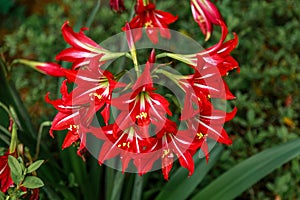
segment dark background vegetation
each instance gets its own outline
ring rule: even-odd
[[[241,73],[232,72],[226,79],[233,93],[238,98],[233,102],[238,108],[238,113],[235,119],[225,126],[233,141],[233,145],[226,148],[217,164],[199,187],[200,189],[213,179],[243,160],[267,148],[287,141],[300,136],[299,122],[300,118],[300,63],[299,59],[300,51],[300,2],[296,0],[261,0],[245,1],[220,0],[216,3],[224,17],[230,32],[236,32],[239,37],[239,44],[232,54],[240,63]],[[41,61],[54,61],[56,54],[66,47],[60,32],[60,26],[68,19],[72,25],[79,24],[83,26],[95,4],[95,1],[65,0],[48,0],[42,1],[18,0],[0,0],[0,33],[1,57],[9,63],[16,58],[23,58]],[[55,110],[44,102],[44,95],[49,91],[56,95],[58,86],[58,79],[38,74],[30,69],[20,65],[10,69],[11,77],[17,88],[37,130],[40,123],[47,120],[51,120],[55,114]],[[238,199],[295,199],[300,198],[300,158],[298,157],[275,171],[244,192]],[[124,23],[130,19],[130,13],[132,6],[132,0],[125,0],[128,11],[121,15],[116,14],[110,10],[106,1],[102,2],[101,8],[87,34],[96,41],[100,42],[119,32]],[[206,47],[217,41],[220,36],[220,30],[216,28],[213,36],[209,43],[204,43],[203,38],[197,25],[193,22],[188,1],[181,1],[170,0],[166,1],[157,1],[157,7],[179,16],[179,20],[169,28],[188,34]],[[67,164],[58,163],[63,166],[64,172],[60,171],[54,173],[53,176],[59,176],[61,185],[73,191],[78,195],[78,188],[84,180],[76,179],[78,172]],[[58,158],[63,158],[75,149],[60,151],[61,139],[52,140],[47,134],[47,129],[43,136],[43,145],[51,149],[52,157],[58,159],[51,162],[60,162]],[[162,176],[159,171],[150,174],[151,184],[145,186],[145,191],[152,191],[152,197],[164,183]],[[82,160],[77,161],[78,167],[82,167]],[[41,155],[45,160],[47,155]],[[100,175],[95,177],[101,178],[101,171]]]

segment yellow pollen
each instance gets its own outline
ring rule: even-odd
[[[130,142],[125,143],[127,142],[123,142],[123,143],[118,145],[117,147],[121,148],[119,147],[125,147],[130,148]]]
[[[204,23],[205,22],[204,18],[200,15],[199,15],[198,19],[200,23]]]
[[[73,129],[73,128],[78,130],[79,129],[79,125],[70,125],[68,129],[70,131],[74,130]]]
[[[146,21],[145,25],[146,29],[148,27],[153,27],[152,21],[151,20],[147,22]]]
[[[198,133],[195,135],[199,137],[197,138],[200,139],[204,137],[204,135],[200,132],[201,133]]]
[[[147,118],[147,113],[145,112],[141,112],[140,114],[136,116],[136,119],[140,119]]]
[[[207,95],[208,98],[211,98],[211,95]]]
[[[170,150],[169,149],[165,149],[164,151],[163,149],[163,153],[162,158],[163,158],[169,154],[170,152]]]
[[[90,93],[89,95],[90,97],[93,96],[97,97],[99,100],[102,99],[102,95],[100,95],[96,93]]]

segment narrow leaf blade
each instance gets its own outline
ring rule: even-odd
[[[225,173],[193,197],[192,200],[208,199],[212,200],[227,199],[233,199],[239,195],[258,181],[265,176],[270,173],[277,168],[294,158],[300,154],[300,138],[292,141],[273,147],[253,156],[239,164],[234,167],[230,170]]]

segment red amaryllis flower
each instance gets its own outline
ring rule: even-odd
[[[233,49],[237,47],[238,41],[238,37],[234,32],[234,38],[225,42],[225,40],[228,34],[228,30],[226,25],[220,20],[220,25],[222,29],[222,35],[218,43],[198,53],[190,55],[168,54],[170,57],[181,60],[192,66],[199,71],[203,68],[217,68],[221,76],[225,76],[230,71],[234,69],[240,70],[238,63],[230,54]]]
[[[102,108],[104,109],[101,112],[103,118],[105,123],[107,124],[109,119],[110,111],[110,107],[112,95],[112,92],[115,87],[117,82],[114,80],[114,76],[108,71],[104,71],[100,69],[97,65],[93,65],[84,69],[76,70],[67,70],[65,71],[67,79],[72,82],[74,82],[77,86],[71,93],[71,98],[72,102],[68,102],[73,105],[83,105],[89,104],[91,109],[94,109],[94,112],[96,112]],[[122,87],[122,84],[118,84],[117,87]]]
[[[77,68],[82,66],[89,65],[91,59],[104,54],[107,51],[104,49],[91,39],[85,35],[83,31],[88,29],[86,28],[81,28],[80,32],[78,33],[74,32],[70,26],[68,21],[67,21],[63,24],[62,29],[62,33],[65,40],[71,47],[66,49],[62,51],[56,56],[56,60],[61,60],[69,62],[73,62],[73,66],[72,64],[73,69]]]
[[[110,0],[110,5],[111,9],[119,13],[125,10],[126,9],[124,5],[124,0]]]
[[[53,138],[53,130],[69,130],[62,145],[63,149],[68,147],[74,143],[82,139],[78,153],[85,147],[84,140],[84,136],[86,135],[80,133],[85,132],[85,127],[89,125],[94,115],[93,109],[90,109],[90,105],[74,105],[70,104],[72,101],[72,95],[68,93],[67,89],[66,80],[62,83],[61,89],[62,99],[52,100],[49,99],[49,92],[45,97],[46,102],[51,104],[59,111],[53,120],[50,130],[50,134]],[[85,119],[84,121],[81,119]]]
[[[10,169],[8,163],[8,156],[11,155],[7,152],[2,156],[0,156],[0,189],[4,194],[7,190],[13,183],[12,179],[10,175]]]
[[[187,128],[189,129],[185,130],[186,134],[193,132],[195,138],[193,144],[193,148],[189,148],[191,152],[195,152],[200,147],[206,157],[207,161],[209,156],[208,148],[206,142],[207,137],[211,138],[218,142],[230,145],[231,141],[223,127],[224,123],[230,120],[235,116],[237,110],[235,107],[232,112],[227,113],[224,111],[215,109],[214,105],[210,101],[211,97],[218,98],[228,99],[232,99],[234,96],[231,94],[228,88],[223,86],[222,82],[214,88],[214,84],[209,84],[209,82],[214,80],[207,80],[208,86],[205,82],[205,78],[201,79],[200,73],[198,73],[198,80],[193,80],[193,77],[190,81],[190,85],[186,83],[184,86],[186,90],[186,96],[183,109],[181,114],[181,120],[187,122]],[[219,91],[221,95],[215,93],[215,89]],[[228,90],[227,92],[223,90]]]
[[[62,77],[65,75],[63,70],[61,66],[56,63],[48,62],[39,62],[23,59],[18,59],[13,62],[15,63],[20,63],[28,66],[36,70],[41,73],[52,76],[58,77]]]
[[[195,70],[194,74],[190,76],[187,80],[192,88],[195,93],[196,96],[200,97],[202,94],[210,98],[218,98],[230,100],[230,99],[234,99],[235,97],[230,91],[228,87],[226,82],[222,79],[221,75],[218,69],[214,67],[202,67],[204,68],[193,69]],[[190,90],[191,88],[187,88],[187,90]],[[197,95],[200,93],[201,91],[201,95]]]
[[[201,147],[198,142],[194,144],[195,136],[194,131],[186,130],[177,130],[177,126],[176,123],[171,121],[172,120],[167,119],[162,127],[156,127],[155,136],[150,138],[146,150],[143,154],[137,155],[134,159],[134,163],[137,168],[140,175],[147,173],[151,168],[156,161],[161,160],[161,165],[162,171],[165,179],[168,180],[169,174],[172,168],[174,160],[178,159],[181,166],[185,167],[189,172],[189,176],[193,174],[194,168],[194,162],[192,157],[195,152]]]
[[[231,51],[236,48],[236,47],[238,43],[238,38],[236,34],[234,32],[234,38],[225,42],[224,42],[226,37],[227,37],[228,32],[227,27],[224,23],[221,22],[220,24],[222,28],[222,36],[218,44],[215,45],[202,52],[197,55],[197,66],[199,69],[199,65],[203,64],[203,60],[205,62],[205,66],[207,67],[214,66],[212,67],[217,67],[221,75],[221,76],[225,76],[230,71],[234,69],[240,70],[238,62],[230,55]]]
[[[232,143],[231,139],[229,138],[224,128],[223,127],[224,123],[231,120],[235,115],[238,109],[234,108],[231,112],[227,113],[224,111],[215,109],[213,105],[207,100],[206,102],[200,102],[201,104],[201,108],[199,105],[199,111],[195,112],[194,111],[194,116],[188,119],[187,121],[189,130],[195,132],[195,136],[198,136],[200,140],[203,137],[209,137],[220,143],[226,144],[229,145]],[[203,99],[201,99],[201,101],[206,101]],[[204,141],[200,141],[202,145],[202,143]],[[193,113],[192,111],[190,112]]]
[[[189,176],[193,174],[194,170],[194,163],[192,155],[188,149],[191,148],[193,137],[191,133],[182,132],[177,130],[177,126],[176,123],[171,121],[172,120],[167,120],[162,130],[160,130],[156,135],[160,138],[155,146],[159,152],[161,152],[160,156],[162,163],[162,171],[165,179],[168,180],[168,176],[173,164],[175,156],[177,156],[180,164],[189,170]]]
[[[155,9],[155,4],[151,3],[151,2],[145,5],[142,0],[137,0],[137,3],[135,8],[136,14],[136,15],[129,23],[129,24],[131,28],[137,30],[134,30],[134,34],[135,40],[139,40],[142,36],[142,29],[140,29],[144,27],[146,28],[146,32],[150,40],[155,44],[158,42],[158,32],[159,30],[161,36],[168,39],[171,37],[170,32],[168,29],[168,25],[176,21],[178,17],[171,14],[170,13]],[[127,27],[123,27],[124,32],[126,28]]]
[[[172,114],[168,107],[169,103],[164,97],[154,92],[153,81],[152,81],[150,69],[152,65],[151,61],[153,58],[153,54],[147,63],[143,72],[132,87],[133,92],[127,93],[117,98],[113,99],[112,104],[121,111],[115,122],[122,128],[134,123],[140,126],[148,126],[151,122],[154,124],[164,122],[166,118],[165,114],[172,115]]]
[[[141,127],[135,125],[127,127],[123,130],[114,124],[99,128],[92,128],[88,130],[98,138],[105,141],[101,148],[98,158],[99,164],[103,164],[105,161],[120,155],[122,162],[122,171],[124,172],[128,165],[131,160],[136,158],[138,155],[148,151],[149,149],[149,144],[147,140],[141,137],[140,133],[142,132]]]
[[[97,65],[91,65],[85,69],[75,70],[65,70],[66,77],[70,82],[74,82],[77,86],[71,93],[68,93],[68,89],[66,83],[66,79],[62,84],[61,89],[62,99],[52,100],[49,99],[49,92],[46,96],[46,101],[54,106],[59,112],[53,120],[50,130],[51,137],[53,134],[53,130],[69,130],[62,145],[63,150],[81,139],[79,153],[85,146],[84,140],[85,140],[86,127],[88,127],[94,117],[96,112],[102,109],[101,113],[106,124],[108,123],[110,113],[110,103],[113,89],[116,83],[113,79],[114,77],[110,72],[101,70]]]
[[[224,21],[220,13],[215,5],[209,0],[191,0],[191,8],[194,20],[197,22],[201,30],[205,36],[205,41],[207,41],[210,37],[213,30],[213,28],[212,24],[219,25],[220,25],[220,21]]]

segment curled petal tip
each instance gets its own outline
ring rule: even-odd
[[[152,49],[149,59],[150,64],[151,63],[155,63],[156,58],[155,53],[155,49]]]
[[[211,36],[211,32],[207,32],[206,34],[205,41],[208,41],[209,40]]]
[[[62,31],[66,26],[69,26],[69,22],[70,24],[69,20],[68,20],[64,22],[61,28]]]
[[[54,130],[50,129],[49,133],[52,138],[54,138],[53,131]]]

